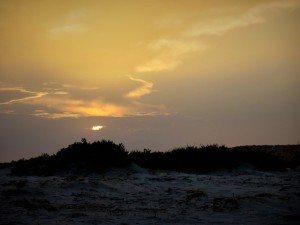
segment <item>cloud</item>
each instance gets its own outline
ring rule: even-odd
[[[139,87],[133,90],[126,94],[126,97],[131,98],[139,98],[143,96],[151,93],[152,92],[153,92],[152,88],[154,84],[141,79],[133,78],[132,76],[128,76],[130,80],[141,83],[142,85]]]
[[[70,84],[65,83],[61,83],[50,81],[52,82],[45,82],[44,81],[43,86],[47,87],[51,90],[71,89],[84,90],[99,90],[100,88],[101,87],[93,86],[86,86]]]
[[[101,100],[89,100],[67,99],[66,98],[62,99],[48,96],[49,97],[30,103],[34,105],[41,107],[46,107],[47,110],[36,110],[33,115],[46,118],[57,119],[62,118],[97,117],[119,117],[142,116],[168,115],[166,108],[164,106],[160,105],[143,104],[138,102],[129,102],[121,104],[117,104],[103,101]]]
[[[54,113],[50,113],[44,110],[35,110],[33,114],[35,116],[40,117],[53,119],[70,118],[79,118],[80,116],[79,114],[69,113],[71,112]]]
[[[151,43],[147,46],[150,50],[157,53],[154,59],[148,61],[143,64],[136,67],[136,72],[155,72],[160,71],[171,70],[175,68],[182,63],[183,58],[193,52],[197,52],[198,51],[203,50],[207,47],[204,44],[197,40],[190,40],[185,38],[171,39],[163,39],[158,40]]]
[[[214,19],[209,21],[205,21],[196,23],[191,27],[184,32],[184,36],[191,37],[191,38],[212,35],[221,35],[232,30],[245,27],[256,24],[263,23],[267,22],[271,15],[269,15],[283,10],[294,9],[300,6],[300,1],[275,1],[277,2],[264,3],[256,6],[239,15]]]
[[[259,4],[245,11],[238,13],[234,16],[223,16],[210,20],[204,20],[193,22],[192,25],[181,31],[172,37],[158,39],[150,43],[146,44],[146,47],[156,55],[153,58],[136,67],[136,72],[148,72],[169,71],[174,69],[180,65],[183,62],[184,58],[194,53],[206,50],[209,46],[209,44],[204,42],[204,37],[211,36],[219,36],[238,28],[243,28],[251,25],[265,23],[273,16],[283,11],[295,9],[300,6],[300,1],[276,1]],[[162,23],[165,27],[170,26],[174,26],[174,23],[166,22],[163,19]],[[175,21],[183,21],[178,19]]]
[[[12,91],[33,95],[31,96],[25,97],[8,100],[9,101],[0,102],[0,105],[5,105],[20,102],[28,101],[34,99],[41,98],[47,95],[49,93],[47,92],[40,92],[30,91],[20,87],[4,87],[0,88],[0,92],[5,91]]]
[[[91,86],[82,86],[76,85],[66,84],[62,84],[62,87],[67,88],[73,89],[86,90],[99,90],[100,88],[101,87]]]
[[[16,112],[13,110],[4,110],[6,109],[2,110],[0,112],[2,114],[13,114]]]
[[[99,96],[98,89],[86,87],[83,91],[80,87],[65,85],[59,85],[55,82],[50,84],[44,84],[44,89],[47,89],[47,92],[39,91],[41,92],[30,91],[26,88],[12,87],[4,87],[0,88],[0,91],[17,91],[25,94],[29,94],[33,96],[11,99],[11,100],[0,103],[0,112],[5,113],[3,112],[11,113],[16,110],[21,110],[25,107],[19,107],[20,104],[27,105],[32,111],[31,115],[39,117],[54,119],[67,118],[94,117],[117,117],[140,116],[166,115],[166,107],[137,102],[136,100],[142,96],[151,93],[153,84],[149,82],[129,76],[131,80],[142,84],[143,85],[126,94],[124,99],[124,94],[120,94],[119,98],[114,101],[107,101],[105,96]],[[88,94],[77,94],[79,93],[93,91],[92,95]]]
[[[57,91],[52,94],[61,95],[65,95],[69,94],[69,92],[61,91]]]
[[[76,33],[81,33],[86,31],[88,29],[87,28],[84,22],[85,20],[85,13],[81,11],[73,11],[65,15],[65,16],[61,22],[61,23],[56,26],[49,29],[49,33],[55,35],[61,34]]]
[[[78,117],[99,116],[119,117],[127,114],[128,109],[124,106],[119,105],[112,103],[106,102],[102,100],[98,99],[90,100],[79,99],[65,98],[61,98],[53,96],[48,96],[42,99],[37,99],[29,103],[33,105],[43,106],[49,109],[50,112],[54,110],[60,112],[64,113],[60,113],[40,112],[34,114],[37,116],[51,118],[61,118],[70,117],[74,118]]]

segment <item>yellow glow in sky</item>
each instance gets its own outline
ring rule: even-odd
[[[19,73],[26,71],[32,79],[37,76],[49,81],[53,80],[88,84],[112,81],[117,82],[119,76],[135,73],[140,74],[152,72],[162,72],[172,70],[188,62],[195,57],[205,61],[205,55],[214,52],[214,59],[208,62],[211,67],[224,53],[214,50],[214,46],[228,44],[226,39],[230,38],[230,43],[238,43],[241,35],[245,34],[254,37],[253,41],[249,40],[247,46],[251,49],[260,47],[264,44],[263,54],[255,55],[249,57],[276,58],[283,47],[290,54],[293,50],[292,45],[285,41],[292,37],[287,33],[280,38],[286,44],[280,46],[277,38],[268,38],[269,43],[265,42],[265,36],[259,37],[263,30],[272,31],[277,29],[278,22],[283,23],[288,19],[289,15],[299,19],[299,15],[294,11],[299,9],[299,1],[288,0],[284,1],[279,0],[245,1],[240,2],[232,1],[211,1],[207,3],[200,1],[112,1],[65,1],[65,4],[57,1],[47,1],[39,2],[34,0],[24,1],[12,1],[1,1],[0,16],[0,46],[1,72],[10,71],[11,76],[23,79],[27,77]],[[232,46],[230,58],[236,59],[250,56],[246,54],[240,55],[236,47]],[[296,27],[299,20],[291,20],[289,26]],[[256,27],[262,30],[250,30]],[[295,32],[299,34],[298,28]]]
[[[0,117],[23,118],[22,124],[29,120],[40,121],[43,127],[49,120],[61,123],[69,120],[73,123],[100,118],[105,118],[109,128],[101,132],[137,143],[144,139],[135,132],[143,130],[145,136],[161,138],[169,136],[172,141],[182,140],[182,144],[197,143],[202,139],[214,142],[211,136],[226,143],[243,143],[252,144],[269,135],[269,140],[282,140],[281,143],[299,139],[299,113],[300,55],[299,42],[300,0],[212,0],[208,1],[188,0],[110,0],[77,0],[71,1],[42,0],[10,0],[0,2]],[[8,132],[14,126],[1,124],[2,133]],[[159,118],[160,129],[148,121]],[[264,135],[248,131],[248,127],[262,131]],[[76,130],[87,125],[68,125]],[[15,129],[6,140],[17,135]],[[112,131],[121,130],[119,136]],[[134,123],[127,121],[135,117]],[[36,135],[37,131],[32,131],[32,136]],[[154,143],[167,143],[162,140]],[[76,136],[82,135],[69,132]]]
[[[96,125],[98,126],[93,126],[92,129],[94,131],[98,131],[104,128],[103,127],[103,126]]]
[[[0,2],[0,74],[1,90],[23,90],[23,93],[32,93],[32,96],[0,102],[0,105],[17,103],[35,105],[39,113],[32,114],[52,118],[66,117],[97,116],[121,116],[148,114],[162,114],[169,113],[174,109],[166,110],[166,102],[160,102],[160,95],[166,90],[181,83],[188,74],[193,74],[195,82],[203,82],[212,79],[217,82],[219,78],[226,77],[228,73],[240,73],[241,78],[248,71],[254,71],[258,68],[269,67],[275,64],[282,68],[288,64],[297,64],[299,58],[298,43],[299,31],[298,27],[300,2],[295,0],[228,1],[184,1],[180,0],[170,1],[138,1],[134,0],[116,1],[54,1],[48,0],[40,2],[35,0],[23,1],[11,1]],[[292,73],[297,73],[294,67],[290,66]],[[152,101],[145,101],[146,97]],[[160,90],[155,87],[160,86]]]

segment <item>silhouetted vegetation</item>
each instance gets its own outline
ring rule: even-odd
[[[27,160],[23,160],[23,159],[13,163],[12,174],[21,175],[29,174],[38,175],[50,175],[62,173],[93,173],[91,172],[100,173],[110,167],[119,167],[127,165],[127,152],[122,144],[117,145],[111,141],[104,140],[91,143],[88,143],[84,138],[81,142],[77,142],[62,149],[52,156],[45,154],[38,157]]]
[[[283,160],[276,156],[263,151],[250,149],[234,149],[216,145],[209,145],[199,147],[189,146],[185,148],[177,148],[172,151],[163,153],[161,152],[154,152],[152,153],[148,151],[140,152],[131,152],[129,156],[131,160],[140,166],[153,169],[161,169],[188,172],[197,172],[195,173],[210,172],[216,170],[232,170],[245,164],[250,164],[260,170],[280,170],[285,168],[286,164]]]
[[[288,167],[297,167],[300,163],[300,145],[274,146],[246,146],[231,148],[225,146],[213,145],[202,146],[198,147],[194,146],[188,146],[184,148],[177,148],[171,151],[165,152],[153,152],[148,149],[141,151],[126,151],[123,144],[115,144],[114,142],[105,140],[89,143],[84,138],[82,141],[74,143],[52,155],[45,154],[28,160],[23,159],[15,162],[7,163],[0,165],[3,167],[12,166],[12,175],[48,175],[72,173],[80,173],[84,174],[93,173],[101,173],[112,167],[125,167],[132,163],[134,163],[143,168],[168,170],[197,173],[205,173],[217,170],[225,170],[230,171],[238,167],[246,164],[254,167],[259,170],[282,170]],[[280,151],[276,151],[279,147]]]

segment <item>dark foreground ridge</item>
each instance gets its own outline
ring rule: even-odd
[[[73,173],[85,174],[94,173],[102,173],[112,167],[125,167],[133,163],[141,167],[152,169],[168,170],[193,173],[206,173],[218,170],[223,170],[230,171],[245,165],[251,166],[258,170],[283,170],[287,168],[294,168],[300,165],[300,145],[256,146],[244,146],[229,148],[225,146],[214,145],[200,146],[201,147],[190,146],[183,148],[177,148],[171,151],[165,152],[153,152],[147,148],[142,151],[127,151],[123,144],[116,144],[111,141],[104,140],[91,143],[87,142],[85,138],[81,140],[83,141],[74,143],[52,155],[45,154],[26,160],[23,159],[9,163],[0,164],[0,167],[12,167],[12,175],[38,175],[47,176],[60,174]]]

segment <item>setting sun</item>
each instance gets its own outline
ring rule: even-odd
[[[98,131],[104,128],[102,127],[104,126],[98,126],[100,125],[96,126],[93,126],[92,129],[94,131]]]

